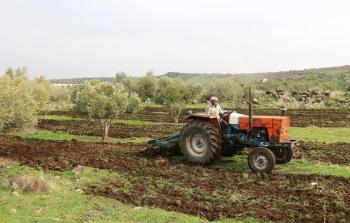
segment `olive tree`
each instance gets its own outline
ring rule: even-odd
[[[33,126],[37,121],[36,114],[38,106],[38,103],[35,99],[33,92],[33,86],[30,80],[28,80],[24,75],[17,73],[15,76],[11,70],[4,75],[0,76],[0,132],[1,132]]]
[[[189,102],[193,103],[197,103],[199,99],[200,99],[202,95],[203,89],[201,86],[197,85],[189,85],[186,87],[185,98],[187,102]]]
[[[71,89],[69,88],[64,88],[55,86],[51,86],[50,91],[50,102],[65,102],[67,103],[71,101]]]
[[[156,78],[153,72],[154,71],[148,71],[144,77],[140,78],[138,85],[138,92],[142,100],[145,101],[145,100],[153,98],[156,88]]]
[[[41,77],[36,78],[32,81],[33,87],[33,95],[35,99],[38,103],[38,110],[43,111],[45,111],[47,108],[48,104],[51,94],[51,88],[53,87],[50,82],[46,80],[43,76],[39,76]]]
[[[134,113],[140,111],[142,108],[142,103],[140,98],[137,93],[133,92],[131,93],[129,93],[127,107],[125,112],[128,113]]]
[[[240,83],[235,80],[222,80],[214,83],[208,88],[205,97],[208,98],[213,95],[217,96],[220,100],[232,103],[234,107],[235,106],[240,103],[241,103],[244,96],[244,90]]]
[[[190,85],[186,86],[183,81],[177,79],[173,79],[168,77],[163,77],[159,79],[157,89],[155,93],[155,101],[156,103],[168,106],[170,109],[174,119],[174,123],[177,124],[179,120],[179,117],[183,108],[186,107],[184,106],[192,100],[188,97],[191,95],[191,88],[194,87]]]
[[[36,113],[45,110],[48,104],[50,94],[50,90],[52,86],[44,77],[40,77],[33,80],[27,79],[27,71],[25,67],[16,68],[15,72],[11,67],[6,71],[4,75],[0,76],[0,131],[6,131],[12,129],[18,129],[32,126],[37,120]]]
[[[128,91],[129,93],[133,92],[135,92],[139,89],[138,87],[138,83],[136,79],[128,76],[126,73],[122,72],[118,72],[115,76],[115,78],[114,82],[123,84],[127,92]]]
[[[132,112],[137,111],[141,104],[135,103],[137,95],[134,94],[130,95],[129,94],[121,83],[102,83],[98,81],[89,81],[91,82],[86,82],[78,87],[74,92],[72,97],[75,109],[78,112],[82,114],[87,115],[91,118],[100,121],[103,127],[103,139],[105,142],[108,138],[108,133],[112,120],[118,117],[118,115],[126,111],[128,107],[130,101],[132,100],[133,104],[132,103],[133,108]]]

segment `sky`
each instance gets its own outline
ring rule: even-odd
[[[97,76],[112,76],[122,71],[132,76],[142,76],[150,69],[159,75],[167,72],[210,73],[244,73],[288,70],[345,65],[350,64],[350,1],[345,0],[175,0],[23,0],[0,0],[0,74],[10,67],[27,67],[30,76],[44,75],[48,78],[90,77]]]

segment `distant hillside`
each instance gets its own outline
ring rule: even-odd
[[[230,73],[223,74],[217,73],[187,73],[173,72],[169,72],[159,76],[165,76],[173,78],[177,78],[186,80],[190,79],[194,77],[213,78],[259,78],[257,79],[264,78],[291,78],[291,77],[307,75],[312,74],[327,74],[346,73],[350,73],[350,65],[345,65],[345,66],[318,68],[299,70],[280,71],[276,72],[251,73],[238,73],[234,74]]]
[[[216,81],[225,80],[236,80],[240,82],[265,80],[268,82],[278,82],[283,85],[288,85],[288,83],[303,81],[316,83],[315,87],[320,84],[327,82],[327,83],[331,82],[332,88],[339,88],[334,86],[339,84],[344,87],[346,81],[350,80],[350,64],[345,66],[333,67],[298,70],[282,71],[276,72],[254,73],[230,74],[223,74],[213,73],[209,74],[203,73],[189,73],[169,72],[160,76],[164,76],[181,79],[186,81],[186,83],[196,83],[205,87],[210,85]]]
[[[254,90],[255,104],[259,105],[276,108],[282,105],[291,108],[303,107],[307,108],[334,107],[347,107],[350,103],[350,65],[345,66],[312,69],[295,70],[275,72],[236,74],[223,74],[213,73],[209,74],[197,73],[189,73],[169,72],[156,78],[160,78],[164,76],[183,80],[187,84],[200,85],[203,90],[199,101],[205,101],[212,95],[216,95],[224,102],[238,103],[244,96],[247,86],[252,86]],[[85,78],[57,79],[51,80],[52,83],[61,84],[80,84],[85,81],[94,80],[109,82],[115,80],[113,77],[98,77],[94,78]],[[126,77],[125,82],[126,87],[133,90],[137,89],[139,77]]]
[[[53,79],[49,80],[53,83],[58,84],[80,84],[86,81],[96,80],[104,82],[109,82],[114,80],[114,77],[93,77],[89,78],[71,78],[57,79]]]
[[[221,80],[231,79],[236,80],[241,82],[248,81],[256,81],[264,79],[276,81],[280,81],[284,82],[289,81],[297,81],[311,79],[315,80],[319,82],[328,81],[337,81],[337,79],[345,81],[350,79],[350,64],[345,66],[333,67],[298,70],[282,71],[276,72],[254,73],[228,74],[210,73],[191,73],[169,72],[165,74],[157,76],[158,78],[164,76],[185,80],[188,83],[195,83],[201,85],[205,87],[216,81]],[[79,84],[85,81],[94,80],[104,81],[108,82],[114,80],[114,77],[93,77],[91,78],[75,78],[55,79],[49,80],[53,83],[68,84]],[[132,77],[132,79],[139,79],[136,77]]]

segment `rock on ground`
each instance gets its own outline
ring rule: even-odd
[[[15,190],[18,189],[22,190],[25,192],[41,192],[48,193],[49,191],[49,186],[41,179],[37,177],[33,176],[13,176],[10,180],[10,188]]]

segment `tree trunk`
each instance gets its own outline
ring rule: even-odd
[[[178,124],[178,120],[179,122],[178,118],[179,119],[177,115],[175,115],[174,118],[174,124]]]
[[[179,118],[181,114],[182,108],[180,108],[176,113],[175,111],[174,123],[177,124],[179,123]]]
[[[103,129],[104,135],[103,137],[103,141],[107,141],[108,137],[108,134],[110,125],[108,123],[104,123]]]

